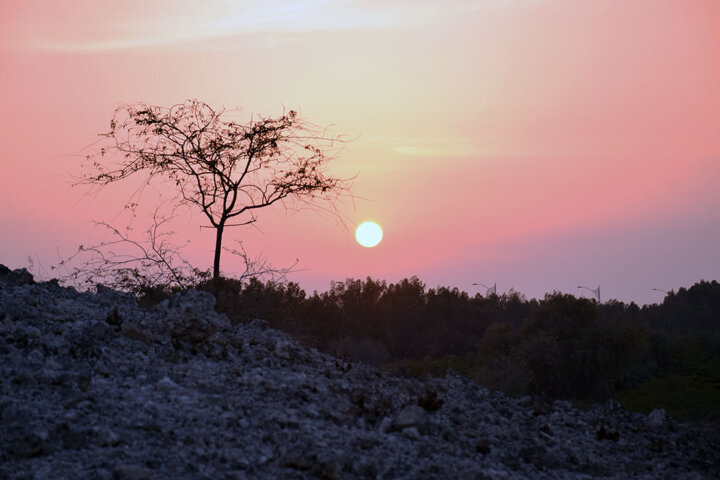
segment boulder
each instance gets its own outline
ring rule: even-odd
[[[674,429],[674,423],[670,415],[663,409],[659,408],[652,411],[648,414],[647,421],[648,426],[653,429],[665,430],[669,430]]]
[[[179,340],[194,343],[206,342],[216,331],[230,329],[230,323],[226,315],[214,312],[215,297],[208,292],[197,290],[189,290],[182,292],[176,293],[172,298],[169,306],[165,314],[165,323],[168,327],[172,337]]]
[[[429,424],[429,417],[426,411],[421,407],[417,405],[408,405],[399,412],[393,422],[393,428],[396,430],[403,430],[407,428],[414,428],[419,432],[423,432],[427,431]]]

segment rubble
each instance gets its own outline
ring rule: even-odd
[[[277,479],[328,478],[332,479],[459,478],[467,479],[716,478],[720,475],[720,446],[694,433],[677,429],[665,411],[654,411],[650,416],[629,412],[614,401],[587,411],[574,409],[569,403],[557,401],[538,411],[527,399],[514,399],[490,391],[449,370],[444,378],[411,379],[395,377],[362,363],[350,364],[302,345],[258,320],[235,326],[212,309],[214,298],[206,292],[182,291],[154,309],[141,309],[132,298],[103,287],[96,293],[81,293],[53,282],[36,283],[28,273],[0,267],[0,479],[159,479]]]

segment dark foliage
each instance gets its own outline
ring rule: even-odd
[[[526,300],[520,293],[472,297],[456,288],[428,288],[416,277],[393,283],[371,279],[333,282],[329,291],[308,295],[296,284],[253,281],[245,283],[222,279],[219,290],[207,283],[201,287],[218,292],[218,307],[237,323],[259,318],[327,352],[413,375],[442,374],[449,366],[486,385],[516,395],[532,394],[583,401],[595,401],[619,396],[635,408],[643,410],[664,406],[680,417],[695,417],[700,412],[720,417],[720,409],[707,406],[720,397],[720,283],[703,281],[667,296],[662,304],[639,307],[614,300],[604,303],[555,292],[540,300]],[[657,394],[667,383],[693,393],[682,402],[682,392],[668,392],[667,398]]]

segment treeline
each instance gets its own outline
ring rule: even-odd
[[[218,295],[218,308],[238,323],[258,317],[324,351],[408,374],[442,374],[449,366],[487,386],[513,395],[540,394],[582,402],[618,398],[630,408],[645,410],[662,406],[679,418],[691,419],[708,413],[720,419],[720,283],[702,281],[687,289],[669,293],[661,304],[641,307],[613,300],[605,303],[556,292],[540,300],[527,300],[521,293],[472,297],[456,288],[428,288],[416,277],[392,283],[370,279],[333,282],[329,291],[307,295],[296,283],[282,284],[252,280],[247,284],[225,279],[221,285],[205,285]]]

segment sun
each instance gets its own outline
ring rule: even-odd
[[[383,232],[381,228],[377,223],[368,221],[361,224],[357,227],[355,234],[356,239],[359,244],[365,247],[374,247],[380,243],[383,236]]]

